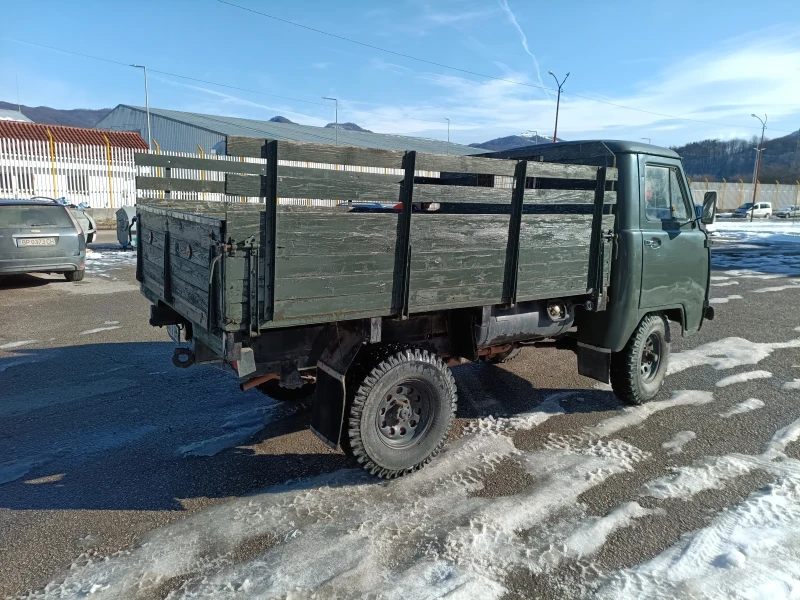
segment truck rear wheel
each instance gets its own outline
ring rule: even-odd
[[[619,399],[630,405],[641,405],[656,396],[663,384],[667,369],[670,351],[667,320],[661,314],[649,314],[642,319],[623,350],[612,354],[610,375],[613,390]]]
[[[404,349],[391,354],[379,362],[362,380],[348,403],[343,447],[366,471],[383,478],[394,478],[414,471],[425,465],[440,451],[451,428],[457,405],[457,396],[454,378],[442,360],[428,351],[417,349]]]

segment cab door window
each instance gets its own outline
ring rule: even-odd
[[[676,168],[652,165],[645,165],[645,213],[648,221],[672,221],[685,222],[689,220],[689,211]]]

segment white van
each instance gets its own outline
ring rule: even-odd
[[[769,218],[772,216],[773,212],[771,203],[765,202],[759,202],[755,204],[755,209],[753,209],[754,204],[749,202],[742,205],[734,212],[733,217],[736,218],[750,218],[752,213],[753,218]]]

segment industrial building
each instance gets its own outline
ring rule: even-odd
[[[206,154],[216,153],[222,146],[226,136],[235,135],[333,144],[337,137],[336,131],[331,128],[211,115],[161,109],[150,107],[151,137],[161,151],[198,153],[198,144]],[[338,144],[380,149],[407,150],[434,153],[467,155],[481,153],[485,150],[439,140],[408,136],[350,131],[338,128]],[[136,132],[147,140],[147,116],[145,108],[120,104],[95,126],[96,128]]]

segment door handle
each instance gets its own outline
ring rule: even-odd
[[[646,241],[645,239],[644,244],[649,247],[655,249],[659,248],[661,245],[661,240],[657,238],[652,238],[647,240]]]

